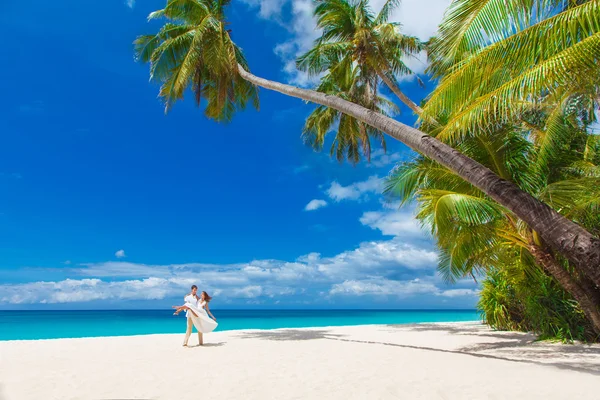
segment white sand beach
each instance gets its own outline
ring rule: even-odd
[[[206,335],[206,346],[186,348],[181,347],[183,335],[169,335],[0,342],[0,400],[139,399],[345,399],[542,399],[597,398],[600,380],[600,346],[570,345],[536,342],[533,335],[493,331],[478,323],[453,323],[386,326],[371,326],[219,332]],[[189,344],[197,344],[195,334]]]

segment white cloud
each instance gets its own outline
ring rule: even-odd
[[[125,2],[126,6],[130,8],[131,9],[133,9],[135,5],[135,1],[137,0],[125,0]]]
[[[434,250],[416,246],[405,242],[398,238],[385,241],[373,241],[361,243],[359,247],[353,250],[344,252],[330,258],[320,259],[316,262],[319,272],[334,280],[373,276],[383,276],[392,275],[402,271],[409,275],[435,273],[438,256]]]
[[[398,8],[391,15],[390,20],[401,24],[401,29],[404,34],[415,36],[424,41],[427,40],[436,34],[438,26],[442,19],[446,9],[450,4],[452,0],[403,0]],[[373,0],[372,3],[373,8],[379,10],[385,2],[385,0]]]
[[[402,156],[400,152],[388,153],[384,152],[383,149],[377,149],[371,153],[371,162],[366,166],[371,167],[378,167],[376,168],[385,167],[394,164],[401,160],[402,160]]]
[[[432,282],[424,282],[419,279],[415,279],[408,281],[396,281],[377,278],[364,280],[351,280],[338,284],[333,285],[329,293],[331,295],[348,295],[363,296],[367,295],[384,296],[390,296],[405,297],[418,294],[434,294],[440,291]]]
[[[165,298],[171,292],[181,292],[188,285],[173,279],[150,278],[141,280],[132,280],[117,282],[109,282],[98,279],[68,279],[56,282],[34,282],[22,284],[4,285],[0,286],[0,303],[25,304],[39,303],[44,304],[83,302],[98,300],[116,299],[123,300],[132,299],[153,300]]]
[[[399,22],[401,25],[401,32],[407,35],[415,36],[424,41],[426,41],[435,35],[446,9],[450,4],[452,0],[403,0],[390,17],[391,22]],[[416,74],[423,74],[428,65],[426,52],[422,52],[413,57],[407,57],[403,60],[409,68]],[[380,10],[386,0],[372,0],[371,2],[373,9]],[[400,82],[414,79],[414,76],[405,76],[400,78]]]
[[[417,55],[408,57],[403,57],[403,60],[406,66],[415,74],[420,75],[424,74],[428,66],[427,52],[421,50]],[[406,75],[398,78],[400,82],[414,80],[416,76],[412,75]]]
[[[383,279],[395,279],[399,282],[413,281],[415,274],[434,276],[437,255],[434,251],[412,245],[395,238],[391,240],[364,242],[353,250],[345,251],[331,257],[323,257],[317,253],[309,253],[292,262],[277,260],[256,260],[248,263],[234,264],[205,264],[201,263],[156,265],[136,264],[122,261],[86,264],[67,270],[74,276],[58,281],[44,281],[16,284],[0,284],[0,303],[27,304],[64,303],[106,300],[154,300],[178,297],[187,291],[191,285],[195,284],[227,301],[233,299],[250,299],[292,296],[299,291],[310,290],[316,297],[319,292],[327,293],[342,282],[372,280],[374,276]]]
[[[115,256],[118,258],[122,258],[126,257],[125,251],[122,249],[115,252]]]
[[[479,295],[480,291],[479,289],[451,289],[440,292],[438,295],[445,297],[453,298],[458,297],[470,296],[474,297]]]
[[[361,280],[347,280],[341,283],[333,285],[329,291],[329,295],[334,296],[338,295],[351,296],[390,296],[404,298],[421,294],[428,294],[436,296],[451,298],[470,297],[476,297],[479,293],[479,289],[456,289],[442,290],[436,285],[435,278],[427,277],[423,279],[418,278],[410,280],[400,281],[381,278],[372,278]]]
[[[371,176],[366,181],[356,182],[348,186],[341,186],[337,181],[332,182],[326,193],[331,199],[337,202],[344,200],[361,200],[367,193],[375,193],[379,194],[383,189],[383,180],[376,176]]]
[[[313,211],[323,207],[327,206],[328,203],[324,200],[318,199],[313,199],[305,206],[304,210],[307,211]]]
[[[260,296],[263,292],[263,288],[257,285],[255,286],[248,286],[241,288],[230,289],[227,293],[228,296],[236,298],[254,298]]]
[[[318,77],[312,77],[307,74],[296,69],[295,61],[297,57],[309,50],[312,46],[315,40],[320,36],[320,32],[316,28],[316,22],[313,16],[314,5],[311,0],[243,0],[246,4],[259,9],[259,16],[264,19],[275,22],[290,32],[291,38],[276,45],[274,51],[279,57],[283,64],[283,70],[288,78],[288,82],[292,84],[304,87],[313,85],[318,81]],[[288,4],[291,5],[291,12],[289,16],[284,16],[283,12]]]
[[[194,284],[216,296],[222,304],[233,304],[240,301],[250,304],[265,304],[274,300],[298,305],[307,300],[316,303],[320,301],[334,301],[337,296],[370,296],[377,298],[388,296],[398,300],[430,294],[440,302],[472,301],[478,293],[476,283],[466,280],[449,290],[436,274],[438,255],[432,243],[420,229],[411,209],[398,210],[398,204],[382,203],[380,210],[364,212],[360,218],[362,224],[391,237],[391,239],[366,241],[349,250],[330,256],[312,252],[291,261],[268,259],[254,260],[246,263],[226,264],[193,263],[156,265],[117,261],[81,264],[62,269],[60,279],[16,284],[0,284],[0,303],[25,304],[67,303],[96,301],[151,300],[179,298]],[[382,181],[373,175],[368,180],[344,186],[334,182],[326,192],[334,201],[363,199],[367,194],[381,192]],[[125,256],[124,250],[119,250],[115,256]],[[41,277],[51,272],[43,269]],[[62,279],[62,273],[67,273],[68,279]]]
[[[401,210],[372,211],[364,212],[359,221],[364,225],[374,229],[380,230],[383,235],[390,235],[400,237],[425,238],[425,235],[413,213],[405,208]]]
[[[261,18],[273,20],[274,19],[282,24],[281,17],[281,12],[284,6],[289,0],[243,0],[243,2],[251,6],[259,8],[259,15]]]
[[[302,256],[297,259],[298,262],[305,263],[314,263],[318,261],[321,257],[321,253],[313,252]]]

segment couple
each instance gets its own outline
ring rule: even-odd
[[[196,285],[193,285],[189,294],[184,297],[185,304],[182,306],[173,306],[176,310],[174,315],[178,315],[182,310],[186,310],[187,324],[186,334],[183,346],[187,347],[188,340],[192,332],[193,326],[195,326],[198,332],[199,345],[203,346],[203,333],[208,333],[213,331],[218,325],[215,318],[210,311],[208,304],[212,298],[203,290],[198,298],[197,291],[198,289]]]

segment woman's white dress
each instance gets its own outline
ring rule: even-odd
[[[194,311],[195,315],[191,312],[188,314],[191,318],[194,325],[199,332],[206,333],[212,332],[216,328],[218,324],[212,319],[208,315],[205,309],[203,308],[207,303],[203,301],[199,303],[199,307],[195,304],[188,302],[184,303],[187,307]]]

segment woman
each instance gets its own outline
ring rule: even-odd
[[[199,299],[196,295],[196,289],[193,285],[191,294],[186,296],[185,299],[186,303],[182,306],[173,306],[176,310],[174,315],[178,315],[183,310],[187,310],[186,314],[187,318],[187,330],[183,346],[187,347],[188,340],[192,332],[192,326],[195,326],[198,332],[199,345],[203,345],[203,333],[208,333],[213,331],[218,325],[214,316],[210,310],[208,304],[212,298],[203,290]]]

